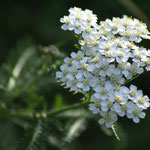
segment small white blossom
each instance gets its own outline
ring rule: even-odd
[[[104,82],[104,87],[103,87],[99,85],[93,89],[96,91],[95,96],[95,97],[99,99],[105,100],[109,97],[109,93],[110,95],[112,91],[113,93],[113,87],[111,83],[110,82],[106,82],[105,84]]]
[[[149,107],[150,107],[150,102],[148,101],[150,101],[148,97],[148,96],[138,95],[138,96],[135,101],[135,102],[139,108],[146,109]]]
[[[61,66],[60,69],[61,71],[56,72],[56,77],[60,79],[61,79],[62,82],[64,82],[68,79],[66,77],[68,73],[68,65],[65,64]]]
[[[134,62],[134,63],[129,65],[128,68],[129,73],[124,75],[126,76],[125,77],[128,79],[129,79],[138,74],[142,74],[144,70],[143,68],[140,68],[140,65]]]
[[[145,118],[145,113],[144,113],[142,108],[140,108],[135,105],[131,108],[133,109],[128,110],[126,115],[127,115],[128,118],[133,120],[135,123],[139,123],[140,122],[140,118]]]
[[[130,108],[131,110],[134,104],[132,103],[134,102],[129,101],[129,102],[122,104],[116,103],[113,105],[114,109],[114,110],[118,115],[122,117],[125,116],[128,111],[130,112],[131,111]]]
[[[110,128],[114,125],[112,124],[118,120],[118,118],[115,112],[110,111],[108,112],[102,112],[101,110],[100,115],[103,117],[99,120],[99,124],[101,124],[101,125],[105,124],[107,128]]]
[[[93,95],[92,97],[91,100],[92,98],[92,103],[89,104],[89,110],[91,110],[93,114],[98,114],[100,112],[101,108],[101,100],[100,99],[96,99]]]

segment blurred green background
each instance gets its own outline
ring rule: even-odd
[[[55,45],[60,51],[62,53],[69,56],[72,51],[76,51],[74,45],[77,41],[70,32],[65,32],[61,30],[61,24],[58,19],[68,14],[68,9],[75,6],[80,7],[83,9],[90,9],[99,17],[99,21],[114,17],[121,17],[124,15],[133,16],[147,23],[149,30],[150,28],[150,13],[149,9],[150,5],[150,0],[94,0],[90,1],[84,0],[36,0],[38,1],[30,0],[31,1],[23,0],[6,0],[0,2],[0,62],[1,66],[7,62],[11,63],[9,58],[14,57],[15,60],[15,51],[18,41],[24,41],[24,39],[30,39],[31,43],[37,47],[44,46]],[[145,119],[140,122],[140,124],[134,124],[131,120],[123,119],[119,119],[121,136],[122,138],[121,142],[117,141],[114,136],[107,136],[100,128],[96,119],[87,119],[86,122],[87,129],[76,139],[71,143],[69,143],[70,149],[87,150],[134,150],[132,149],[141,150],[149,150],[150,140],[150,111],[147,109],[147,115]],[[50,78],[51,74],[47,73],[35,89],[34,89],[39,95],[29,94],[32,90],[24,93],[18,94],[14,99],[13,105],[7,107],[10,108],[17,109],[21,106],[25,105],[27,102],[19,102],[27,99],[36,102],[40,94],[41,99],[46,99],[49,110],[55,103],[56,97],[62,99],[64,103],[71,104],[77,102],[79,102],[81,95],[74,95],[62,87],[55,81],[54,77]],[[3,112],[1,112],[0,119],[0,150],[15,150],[19,141],[24,135],[26,130],[20,127],[17,122],[21,122],[20,120],[15,119],[3,116]],[[132,82],[139,87],[137,88],[142,89],[145,94],[150,96],[150,73],[145,73]],[[38,67],[39,64],[38,59],[33,60],[28,64]],[[150,41],[143,41],[142,45],[150,49]],[[12,97],[5,94],[5,97],[1,91],[1,102],[5,99]],[[57,149],[56,146],[48,146],[47,150],[53,150]],[[24,86],[25,78],[18,87]],[[3,71],[7,77],[8,72]],[[41,57],[40,53],[38,53],[39,60]],[[0,76],[1,80],[5,77]],[[50,65],[47,59],[47,65]],[[53,58],[50,62],[53,63]],[[39,106],[35,109],[40,109]],[[42,106],[41,102],[38,103]],[[24,124],[27,122],[22,122]]]

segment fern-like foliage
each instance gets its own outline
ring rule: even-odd
[[[43,133],[44,125],[44,124],[41,119],[36,120],[34,123],[33,123],[31,128],[29,129],[28,130],[24,138],[17,149],[18,150],[40,150],[44,149],[41,147],[43,147],[46,140],[46,135],[45,137]]]

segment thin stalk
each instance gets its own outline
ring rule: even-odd
[[[64,107],[63,107],[59,109],[49,111],[45,112],[44,111],[44,116],[43,115],[43,114],[42,113],[37,115],[38,114],[33,113],[35,112],[27,113],[21,111],[19,112],[20,111],[15,111],[11,110],[11,111],[6,108],[5,110],[5,108],[1,108],[0,111],[1,113],[0,114],[4,114],[2,115],[0,115],[0,118],[3,118],[5,116],[7,118],[11,118],[15,117],[22,118],[31,119],[35,117],[43,117],[41,116],[45,117],[46,115],[47,117],[54,116],[60,113],[70,110],[79,108],[85,106],[90,103],[89,99],[87,100],[86,100],[82,102],[71,105]]]
[[[125,86],[127,84],[138,77],[140,76],[138,75],[137,75],[132,78],[126,81],[124,84]]]
[[[70,110],[79,108],[88,104],[89,104],[89,100],[85,100],[85,101],[75,104],[68,106],[55,110],[48,112],[47,111],[47,116],[51,116],[56,115],[63,112]]]

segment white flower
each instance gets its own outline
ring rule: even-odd
[[[91,110],[93,114],[98,114],[99,113],[101,108],[101,103],[100,105],[101,101],[100,99],[96,99],[93,95],[92,98],[91,98],[93,103],[89,104],[89,110]]]
[[[139,50],[141,49],[135,49],[131,55],[132,59],[132,61],[137,62],[137,63],[141,61],[146,61],[147,59],[147,51],[145,49]]]
[[[150,107],[150,102],[148,101],[150,101],[148,97],[149,96],[138,95],[138,96],[134,102],[136,103],[139,108],[146,109],[149,107]]]
[[[77,83],[77,79],[73,78],[75,79],[69,80],[66,82],[66,87],[69,87],[70,89],[70,91],[77,91],[78,90]]]
[[[78,68],[74,65],[72,65],[72,66],[68,68],[68,75],[67,73],[66,78],[69,80],[73,80],[75,76],[76,79],[78,79],[82,77],[82,73],[80,69],[79,71]]]
[[[126,76],[129,74],[129,71],[126,69],[129,68],[130,64],[131,63],[125,62],[121,63],[118,63],[117,67],[125,77]]]
[[[135,105],[131,108],[133,109],[128,110],[126,115],[127,115],[128,118],[133,120],[135,123],[139,123],[140,122],[140,118],[145,118],[145,113],[144,113],[142,108],[140,108]]]
[[[136,99],[138,96],[139,94],[139,96],[144,94],[142,92],[141,90],[137,90],[137,87],[133,85],[130,85],[130,90],[128,96],[128,98],[134,101],[136,101]]]
[[[121,92],[128,96],[130,92],[130,89],[125,86],[120,86],[120,92]],[[132,84],[130,87],[133,86]],[[133,89],[132,87],[131,89]],[[136,90],[136,87],[135,88]]]
[[[86,30],[82,32],[82,36],[84,39],[93,38],[94,35],[97,34],[97,30],[93,28],[92,28],[89,26],[84,29]]]
[[[120,48],[118,50],[117,48],[116,56],[117,54],[116,59],[116,60],[118,63],[127,62],[130,56],[129,50],[128,52],[126,49]]]
[[[125,83],[125,80],[120,73],[120,75],[114,75],[114,74],[110,76],[110,81],[114,83],[115,84],[121,84],[121,85]]]
[[[73,52],[72,51],[71,56],[73,60],[72,59],[72,64],[76,65],[77,66],[78,66],[80,62],[84,57],[84,52],[80,51],[76,52],[78,53]]]
[[[103,59],[100,65],[100,70],[99,74],[100,76],[105,77],[107,74],[107,76],[111,76],[112,74],[112,69],[114,71],[115,66],[113,65],[109,65],[109,63],[110,62],[106,61],[106,59]]]
[[[77,85],[78,88],[80,88],[85,92],[89,91],[90,90],[90,86],[92,86],[93,85],[92,80],[93,82],[92,77],[92,75],[90,73],[86,72],[85,72],[82,77],[82,78],[79,79]]]
[[[131,108],[132,110],[133,104],[134,106],[133,102],[129,101],[129,102],[122,104],[116,103],[113,105],[114,109],[114,110],[118,115],[122,117],[126,115],[127,111],[130,111]]]
[[[111,83],[109,82],[105,82],[104,85],[104,87],[103,87],[99,85],[94,88],[95,92],[96,90],[95,97],[98,99],[106,100],[109,96],[109,93],[110,95],[113,91],[113,87]]]
[[[102,112],[101,110],[100,115],[103,117],[99,120],[99,124],[101,124],[101,125],[105,124],[107,128],[110,128],[114,125],[112,124],[118,120],[118,118],[115,112],[110,111],[108,112]]]
[[[68,73],[68,66],[65,64],[61,66],[60,69],[61,71],[56,72],[56,77],[60,79],[61,79],[62,82],[64,82],[68,79],[66,77]]]
[[[126,76],[125,77],[128,79],[129,79],[138,74],[144,73],[142,72],[144,71],[142,67],[141,69],[139,64],[134,62],[134,63],[129,65],[127,69],[128,69],[129,73],[124,75]]]
[[[93,13],[91,10],[86,9],[84,12],[85,12],[85,17],[86,23],[92,26],[97,27],[97,23],[96,25],[97,21],[97,16],[94,14]]]
[[[108,100],[103,100],[101,103],[101,110],[105,112],[110,111],[108,110],[114,111],[113,105],[114,103],[114,99],[106,99]]]
[[[92,37],[90,40],[89,47],[92,47],[92,50],[97,51],[99,50],[99,47],[100,41],[96,39],[92,39]]]
[[[73,29],[75,33],[78,34],[80,34],[83,30],[84,32],[84,24],[81,22],[75,20],[73,21],[72,22],[72,26],[73,24],[72,31]]]
[[[67,57],[64,59],[64,62],[69,66],[73,65],[72,64],[72,60],[74,59]]]
[[[64,18],[61,18],[60,21],[61,22],[66,24],[61,25],[63,26],[60,27],[64,30],[73,30],[73,25],[71,24],[71,20],[68,16],[64,16]]]
[[[116,54],[114,50],[115,49],[112,49],[103,53],[101,54],[103,54],[105,58],[109,63],[114,62],[115,58],[115,54]]]
[[[117,47],[114,41],[108,40],[110,41],[106,40],[105,41],[101,41],[101,43],[99,47],[100,47],[99,51],[102,53],[106,53],[104,52],[108,51],[112,49],[115,49]]]
[[[95,57],[91,59],[90,58],[88,62],[89,62],[87,70],[91,72],[93,72],[96,68],[100,68],[101,64],[101,58],[102,60],[101,56],[95,56]]]
[[[116,91],[112,94],[114,95],[111,95],[109,99],[112,99],[116,102],[114,103],[125,104],[126,103],[128,99],[127,95],[126,95],[120,91],[118,91],[120,92]]]

